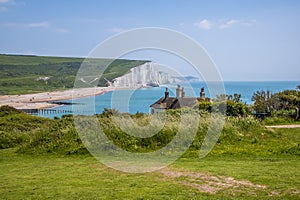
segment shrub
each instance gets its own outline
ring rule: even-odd
[[[294,122],[294,120],[288,117],[281,117],[276,116],[272,117],[268,117],[266,118],[262,121],[264,125],[276,125],[285,124],[289,124]]]
[[[18,110],[13,107],[12,107],[5,105],[3,106],[1,106],[0,109],[0,117],[1,117],[14,114],[22,113],[22,112]]]

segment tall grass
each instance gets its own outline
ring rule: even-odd
[[[95,146],[104,141],[91,129],[91,125],[86,120],[80,125],[87,135],[79,135],[75,126],[73,116],[64,116],[63,118],[54,120],[46,119],[13,111],[0,118],[0,148],[4,148],[17,147],[19,153],[36,154],[43,154],[50,153],[66,155],[71,154],[85,154],[89,152],[85,149],[85,145]],[[299,129],[292,130],[273,130],[265,129],[258,120],[251,116],[245,117],[227,117],[220,136],[211,154],[239,154],[251,155],[272,154],[288,154],[299,155],[300,133]],[[125,132],[118,126],[114,120],[112,115],[102,114],[96,116],[98,121],[107,138],[118,147],[131,152],[151,152],[163,148],[173,140],[178,132],[181,120],[179,111],[172,111],[167,113],[166,117],[166,121],[162,128],[155,135],[148,137],[136,137],[130,133],[136,132],[140,130],[135,127],[131,127],[131,132]],[[181,132],[182,136],[178,137],[174,144],[184,147],[189,146],[188,150],[184,156],[187,157],[197,157],[203,141],[207,133],[209,125],[212,119],[211,114],[207,113],[198,113],[200,116],[196,134],[190,146],[184,139],[190,137],[194,124],[191,123]],[[141,115],[119,114],[131,119],[137,124],[150,127],[147,134],[151,135],[156,128],[149,125],[150,120],[148,115]],[[81,116],[85,118],[89,118],[89,116]],[[101,147],[106,148],[105,143]],[[186,118],[191,122],[193,119]],[[86,143],[87,140],[90,144]]]

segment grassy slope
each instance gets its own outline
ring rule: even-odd
[[[78,70],[84,60],[83,58],[48,57],[42,56],[32,56],[10,55],[0,55],[0,94],[21,94],[55,90],[60,89],[71,88],[73,87],[75,78]],[[147,61],[121,60],[115,60],[106,70],[103,75],[103,76],[109,80],[123,75],[129,71],[130,69],[146,62]],[[98,66],[102,66],[111,61],[107,59],[91,59],[90,62]],[[51,77],[47,84],[43,81],[36,81],[35,79],[39,77],[46,77],[44,76]],[[99,85],[103,86],[107,82],[103,79],[99,79]]]
[[[213,199],[217,198],[230,199],[234,198],[239,199],[299,199],[300,171],[299,147],[300,135],[300,129],[265,130],[258,125],[253,129],[246,127],[245,120],[248,124],[250,119],[230,119],[225,126],[219,142],[212,152],[205,159],[200,159],[195,156],[197,152],[193,147],[185,156],[177,161],[169,168],[174,171],[190,171],[233,177],[238,180],[247,180],[253,183],[267,186],[267,189],[253,190],[244,187],[239,188],[240,192],[236,192],[232,189],[221,190],[215,194],[203,193],[192,187],[182,184],[186,177],[173,178],[167,177],[158,172],[142,174],[127,174],[110,169],[104,166],[88,154],[78,151],[82,146],[78,142],[77,137],[72,130],[70,118],[65,118],[61,120],[49,120],[14,112],[7,110],[1,110],[0,127],[1,138],[7,138],[7,134],[21,137],[10,138],[13,148],[9,148],[0,150],[0,198],[7,199],[40,198],[68,198],[137,199]],[[19,153],[20,144],[25,154]],[[76,153],[73,155],[66,155],[66,153]],[[10,131],[13,124],[15,129]],[[30,142],[30,145],[23,145]],[[24,140],[15,139],[20,138]]]
[[[8,149],[4,150],[0,150],[0,195],[2,199],[22,199],[27,198],[34,199],[38,198],[49,199],[59,198],[60,199],[130,199],[214,199],[218,198],[227,199],[270,199],[299,199],[300,172],[298,170],[300,166],[299,157],[293,156],[248,157],[232,156],[209,156],[201,160],[194,158],[186,158],[176,161],[170,168],[174,171],[192,171],[215,175],[219,175],[233,177],[237,180],[247,180],[253,183],[268,186],[263,190],[259,190],[248,192],[247,188],[239,188],[240,192],[233,192],[233,189],[222,190],[214,194],[203,193],[194,188],[181,184],[178,179],[168,178],[157,172],[142,174],[129,174],[116,171],[106,167],[93,158],[87,155],[67,156],[59,156],[51,154],[47,155],[22,155],[14,153],[14,149]],[[186,177],[180,177],[181,180]]]

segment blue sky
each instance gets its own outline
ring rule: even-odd
[[[189,36],[195,40],[205,48],[218,67],[224,80],[242,81],[253,80],[300,80],[300,1],[282,0],[223,1],[177,0],[109,0],[105,1],[87,0],[59,0],[44,1],[38,0],[0,0],[0,53],[47,55],[85,57],[98,44],[112,35],[129,29],[145,27],[159,27],[173,29]],[[134,57],[140,59],[153,59],[159,62],[160,58],[155,59],[155,54],[148,53]]]

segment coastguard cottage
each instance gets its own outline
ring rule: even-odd
[[[151,110],[151,114],[153,114],[161,112],[168,109],[176,109],[184,107],[194,107],[196,103],[203,101],[210,101],[210,98],[206,98],[205,95],[204,88],[201,88],[200,96],[198,98],[194,97],[186,97],[185,94],[184,88],[179,85],[178,85],[176,89],[176,97],[170,97],[169,94],[168,88],[166,88],[165,95],[157,101],[151,105],[150,106]]]

